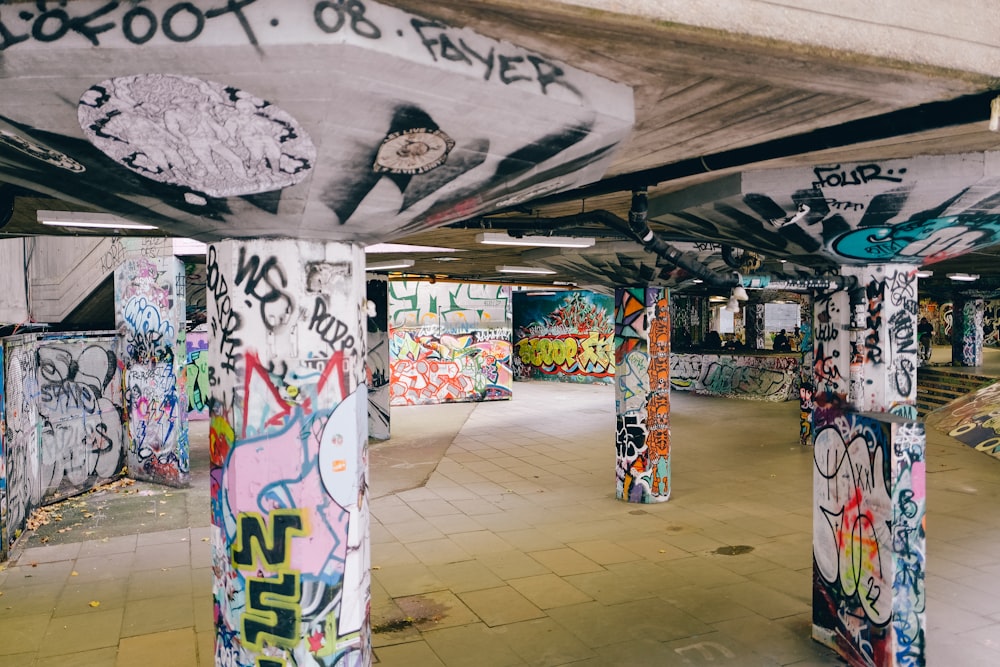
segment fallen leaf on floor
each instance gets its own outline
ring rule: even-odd
[[[79,576],[77,570],[76,572],[75,570],[71,572],[70,576]]]
[[[101,602],[94,600],[93,600],[89,602],[89,606],[93,608],[100,606]]]

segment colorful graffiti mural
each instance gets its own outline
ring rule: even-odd
[[[665,233],[697,234],[699,240],[751,248],[760,253],[820,257],[839,265],[862,265],[885,262],[931,264],[1000,242],[1000,216],[994,212],[995,184],[982,185],[986,154],[943,156],[920,156],[901,159],[749,171],[741,174],[739,194],[694,206],[679,206],[666,195],[666,205],[651,201],[651,215]]]
[[[753,400],[782,401],[791,400],[798,395],[799,379],[799,356],[692,354],[672,354],[671,359],[670,381],[673,389],[701,394]]]
[[[122,309],[116,313],[121,345],[129,435],[127,457],[131,477],[177,486],[187,485],[189,472],[189,453],[185,372],[186,345],[183,321],[186,282],[183,264],[178,258],[128,259],[115,269],[115,296]]]
[[[207,420],[209,416],[208,404],[210,393],[208,353],[208,337],[206,332],[191,331],[187,333],[185,343],[186,348],[185,383],[187,394],[187,415],[189,420]]]
[[[925,545],[924,520],[926,498],[923,424],[890,417],[882,419],[841,412],[834,420],[816,422],[814,458],[814,571],[813,636],[839,652],[850,664],[882,666],[925,665]]]
[[[614,371],[613,311],[614,301],[612,297],[586,291],[567,291],[554,293],[513,292],[513,319],[514,341],[513,371],[515,378],[520,380],[537,379],[608,384],[613,381]]]
[[[979,451],[1000,459],[1000,383],[995,383],[957,400],[942,412],[940,419],[934,422],[935,428],[944,432]]]
[[[670,319],[669,292],[661,288],[617,288],[615,295],[614,321],[615,325],[616,405],[617,420],[616,439],[616,494],[618,498],[633,502],[646,503],[667,501],[670,495]]]
[[[390,369],[389,395],[391,406],[509,399],[512,394],[510,287],[494,285],[441,284],[392,281],[389,285],[389,347]]]
[[[212,332],[209,348],[226,350],[228,354],[211,356],[210,440],[216,640],[216,665],[298,665],[359,667],[372,661],[369,632],[370,562],[368,549],[367,392],[365,385],[363,256],[358,245],[280,241],[220,242],[208,251],[208,315]]]

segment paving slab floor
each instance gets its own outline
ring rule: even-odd
[[[843,665],[837,656],[811,639],[812,451],[798,445],[798,403],[766,403],[672,393],[672,497],[668,503],[634,506],[614,499],[615,407],[613,387],[519,381],[510,402],[393,408],[393,439],[371,445],[372,624],[375,662],[385,667],[460,666]],[[0,577],[0,666],[191,667],[214,665],[208,499],[206,422],[192,422],[192,487],[178,490],[141,483],[71,499],[60,508],[60,518],[22,537]],[[932,429],[928,433],[927,590],[928,666],[971,667],[1000,665],[1000,462]]]

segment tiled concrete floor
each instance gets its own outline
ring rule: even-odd
[[[798,406],[672,395],[673,495],[669,503],[638,506],[614,499],[614,399],[611,387],[518,382],[511,402],[393,409],[394,439],[372,447],[372,610],[376,660],[384,667],[527,665],[838,665],[842,661],[810,639],[812,452],[798,447]],[[44,546],[27,546],[0,576],[0,665],[181,667],[212,664],[211,559],[204,516],[191,512],[191,527]],[[970,667],[1000,665],[1000,514],[1000,462],[931,430],[928,445],[928,665]],[[716,549],[735,546],[753,547],[742,555],[721,555]]]

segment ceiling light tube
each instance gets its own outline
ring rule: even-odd
[[[152,225],[131,222],[123,218],[107,214],[64,211],[37,210],[36,215],[37,221],[43,225],[51,226],[108,229],[152,230],[157,228]]]
[[[395,260],[378,263],[368,264],[365,266],[366,271],[380,271],[413,267],[416,261],[409,259],[402,259],[400,260]]]
[[[442,253],[459,252],[454,248],[393,243],[375,243],[377,244],[367,245],[365,249],[366,254],[406,253],[407,252],[425,252]]]
[[[979,274],[954,273],[950,273],[946,275],[950,280],[957,281],[968,282],[975,281],[979,279]]]
[[[480,244],[495,245],[574,248],[583,248],[592,247],[596,242],[596,238],[585,237],[541,236],[531,236],[515,237],[505,234],[490,232],[476,234],[476,239]]]
[[[539,274],[545,275],[548,274],[554,274],[557,272],[547,268],[527,266],[520,266],[501,265],[496,266],[496,270],[501,273]]]
[[[930,270],[918,270],[915,275],[919,278],[928,278],[932,276],[934,272]]]

